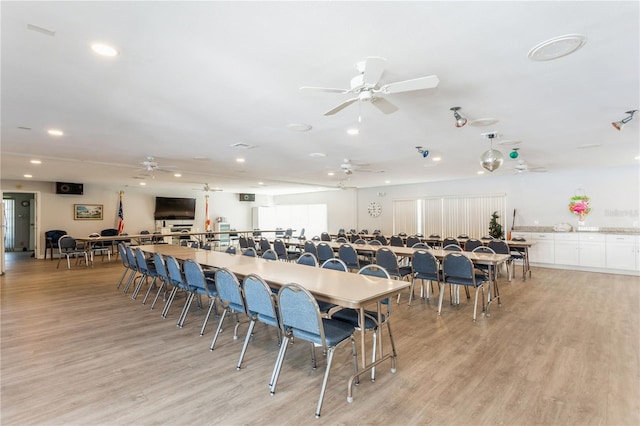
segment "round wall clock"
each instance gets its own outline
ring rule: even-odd
[[[381,213],[381,205],[377,202],[371,202],[368,207],[368,212],[371,217],[378,217]]]

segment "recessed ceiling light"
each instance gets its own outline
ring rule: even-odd
[[[179,178],[179,177],[183,176],[179,173],[175,173],[174,176],[175,177]]]
[[[114,57],[118,55],[120,53],[115,48],[109,45],[102,43],[95,43],[91,45],[91,49],[96,53],[102,56],[110,57]]]
[[[40,160],[34,159],[29,161],[31,162],[29,163],[36,164],[40,164],[43,162]]]
[[[245,159],[243,158],[236,158],[236,162],[240,163],[244,163],[245,161]]]
[[[309,156],[312,157],[326,157],[327,155],[323,153],[317,152],[313,152],[315,153],[310,153]]]
[[[475,127],[482,127],[492,125],[498,123],[499,120],[494,118],[479,118],[481,119],[470,120],[468,124]]]
[[[146,186],[146,182],[140,182],[139,185],[142,186]]]
[[[576,149],[589,149],[599,147],[602,145],[600,144],[592,143],[594,144],[585,144],[577,146]]]
[[[333,176],[336,174],[333,172],[328,172],[328,174],[327,172],[328,176]]]
[[[360,133],[359,129],[355,128],[350,128],[352,129],[348,129],[347,132],[350,135],[358,135]]]
[[[557,59],[573,53],[585,45],[587,40],[585,36],[577,34],[571,34],[557,37],[545,41],[532,48],[528,53],[529,60],[537,61],[545,61]]]
[[[264,185],[264,182],[258,182],[258,185]]]
[[[640,156],[636,156],[635,159],[636,160],[640,160]]]
[[[433,157],[432,160],[433,162],[437,162],[441,161],[441,157],[437,156],[435,157]]]
[[[48,132],[49,135],[56,136],[61,136],[64,134],[63,131],[62,131],[58,129],[49,129]]]
[[[287,125],[287,129],[294,131],[303,132],[308,131],[312,129],[312,126],[308,124],[304,123],[292,123]]]
[[[385,184],[389,184],[392,182],[388,180],[387,181],[386,179]]]
[[[25,174],[24,177],[27,178],[32,178],[33,176],[29,174]]]
[[[478,173],[476,174],[481,175],[485,173],[485,172],[481,170],[476,172]]]

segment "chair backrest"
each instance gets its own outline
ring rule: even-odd
[[[526,242],[526,239],[523,237],[519,236],[515,236],[511,238],[511,241],[524,242]]]
[[[134,248],[133,251],[135,256],[138,269],[141,273],[145,274],[149,273],[149,268],[143,251],[138,248]]]
[[[241,286],[235,274],[226,268],[223,268],[216,271],[215,276],[216,289],[220,300],[230,308],[237,312],[246,312]]]
[[[321,241],[320,237],[318,236],[314,236],[313,238],[312,236],[312,241]]]
[[[45,232],[45,238],[47,241],[47,246],[55,248],[58,248],[58,242],[61,236],[65,235],[68,233],[66,231],[62,230],[50,230]]]
[[[382,246],[383,245],[380,240],[375,239],[373,240],[371,240],[367,243],[370,245]]]
[[[133,250],[130,246],[125,246],[126,255],[128,260],[129,266],[132,270],[139,271],[137,264],[137,261],[136,256]]]
[[[321,242],[316,246],[317,250],[318,260],[320,263],[324,263],[325,261],[334,257],[333,249],[325,242]]]
[[[164,281],[168,281],[170,279],[169,278],[164,258],[160,253],[154,253],[153,255],[154,265],[156,269],[158,276],[160,276]]]
[[[291,238],[293,234],[293,232],[292,228],[287,228],[284,235],[284,238]]]
[[[100,238],[100,234],[96,232],[92,233],[91,233],[87,236],[90,238]]]
[[[331,238],[328,232],[322,232],[320,237],[321,239],[321,241],[331,241]]]
[[[184,278],[179,264],[175,257],[171,256],[165,256],[165,262],[168,274],[169,280],[172,285],[177,286],[181,288],[186,288]]]
[[[307,252],[313,254],[317,259],[317,250],[315,244],[311,241],[305,241],[304,246],[304,252]]]
[[[475,248],[483,245],[482,241],[478,239],[473,238],[466,241],[464,249],[466,251],[473,251]]]
[[[276,238],[280,238],[284,236],[284,230],[282,228],[278,227],[276,230],[275,234]]]
[[[449,245],[460,245],[458,240],[456,238],[452,237],[447,237],[446,239],[445,237],[442,243],[442,246],[445,247]]]
[[[381,266],[376,264],[371,264],[363,267],[358,271],[358,274],[365,275],[374,276],[376,277],[389,279],[391,278],[387,270]]]
[[[454,251],[463,251],[461,247],[459,245],[455,244],[447,244],[449,245],[445,245],[443,249],[445,250]]]
[[[388,245],[388,242],[385,236],[381,234],[377,235],[376,234],[375,240],[379,241],[382,245]]]
[[[421,276],[438,277],[439,275],[440,267],[438,262],[434,255],[430,251],[426,250],[419,250],[413,253],[412,262],[411,262],[414,274],[416,274],[416,278],[421,278]]]
[[[118,230],[113,228],[109,228],[107,229],[103,229],[100,233],[101,236],[117,236],[118,234]]]
[[[427,250],[432,248],[427,244],[422,242],[418,242],[410,246],[413,248],[427,249]]]
[[[429,237],[429,239],[439,239],[442,237],[438,234],[430,234]]]
[[[316,257],[313,253],[305,252],[297,259],[297,263],[300,264],[304,265],[317,267],[318,266],[318,262]]]
[[[254,238],[250,236],[246,238],[247,242],[247,247],[256,249],[256,244]]]
[[[475,277],[473,264],[469,258],[460,253],[448,253],[443,260],[443,280],[448,283],[454,284],[471,285],[475,285]]]
[[[183,247],[187,247],[188,245],[188,240],[180,240],[180,241],[179,245]]]
[[[386,269],[389,274],[393,276],[399,276],[399,270],[397,256],[389,248],[384,247],[377,250],[376,255],[376,263]]]
[[[260,238],[259,243],[261,251],[264,252],[272,248],[270,242],[265,237],[261,237],[263,238]]]
[[[149,237],[147,238],[142,238],[144,237],[139,238],[140,243],[143,244],[147,243],[147,242],[151,241],[150,232],[151,231],[146,230],[142,230],[138,233],[141,235],[149,235]]]
[[[239,245],[241,249],[244,249],[248,247],[247,243],[247,239],[244,235],[240,235],[238,238]]]
[[[190,245],[191,248],[199,248],[199,243],[196,241],[191,241],[189,245]]]
[[[287,259],[287,250],[285,245],[283,241],[279,239],[275,239],[277,240],[274,240],[273,248],[276,253],[278,258],[281,259]]]
[[[63,235],[59,237],[58,242],[58,247],[60,252],[63,253],[76,250],[77,248],[77,244],[75,239],[69,235]]]
[[[343,261],[348,267],[354,269],[359,267],[359,262],[357,253],[354,247],[347,243],[345,243],[340,246],[338,253],[339,259]]]
[[[204,273],[201,266],[197,263],[190,259],[185,260],[183,265],[184,273],[184,278],[188,287],[190,291],[195,292],[205,292],[210,295],[209,291],[207,287]]]
[[[357,234],[357,233],[356,229],[352,229],[354,228],[350,229],[349,233],[352,234]]]
[[[338,237],[336,240],[336,242],[341,243],[348,243],[348,239],[345,237]]]
[[[482,246],[482,245],[473,249],[472,252],[478,253],[482,253],[495,254],[495,251],[491,248],[486,246]]]
[[[235,255],[236,253],[236,248],[233,246],[229,246],[225,251],[226,253]],[[210,251],[210,248],[209,249]]]
[[[269,250],[264,251],[262,255],[263,260],[264,259],[271,260],[277,260],[278,258],[278,256],[276,252],[272,249],[267,249]]]
[[[321,268],[325,269],[329,269],[336,270],[344,272],[348,272],[348,268],[346,264],[341,260],[336,258],[331,258],[322,263]]]
[[[210,251],[212,250],[212,246],[210,242],[206,242],[202,247],[202,249]],[[234,251],[234,255],[235,253],[235,247],[231,246],[226,250],[228,250],[232,248]]]
[[[468,234],[463,233],[463,234],[458,235],[457,238],[458,239],[467,239],[469,238]]]
[[[421,242],[420,238],[414,235],[412,235],[407,237],[406,246],[408,247],[412,247],[416,244]]]
[[[404,242],[402,238],[398,235],[392,235],[390,239],[389,244],[390,246],[403,247],[404,247]]]
[[[243,255],[251,257],[256,257],[256,250],[253,248],[249,247],[245,249],[242,252]]]
[[[303,340],[312,342],[326,347],[326,344],[320,311],[317,302],[311,293],[303,287],[297,284],[292,283],[286,285],[281,288],[278,294],[278,307],[280,320],[284,330],[291,330],[292,335]]]
[[[276,302],[277,297],[272,291],[268,284],[260,277],[254,274],[250,274],[243,279],[242,288],[246,304],[246,310],[251,316],[255,316],[258,321],[278,327],[279,325]]]
[[[124,267],[129,269],[129,265],[125,247],[125,243],[119,243],[117,247],[118,248],[118,252]]]
[[[368,229],[362,229],[360,232],[360,234],[368,235],[369,233]]]
[[[361,238],[356,238],[354,242],[353,240],[353,244],[364,245],[366,245],[367,244],[365,240]]]
[[[493,249],[496,254],[509,254],[510,250],[507,243],[505,241],[501,240],[492,240],[489,244],[488,246],[492,249]]]
[[[258,237],[262,235],[262,231],[261,233],[260,229],[254,229],[252,233],[254,237]]]

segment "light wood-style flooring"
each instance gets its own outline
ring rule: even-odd
[[[534,268],[532,280],[501,281],[503,307],[493,306],[490,317],[479,316],[477,323],[471,321],[473,304],[463,297],[459,307],[451,307],[446,296],[442,316],[436,315],[437,303],[417,300],[408,308],[406,291],[399,306],[393,305],[392,322],[399,356],[397,373],[391,374],[388,362],[379,368],[375,383],[363,377],[351,404],[346,402],[346,382],[352,370],[349,344],[337,350],[320,420],[314,414],[325,364],[318,350],[318,370],[311,370],[309,345],[298,341],[288,350],[276,395],[269,396],[268,383],[278,349],[274,329],[258,324],[241,371],[235,369],[243,339],[232,340],[232,327],[226,326],[213,353],[208,350],[218,319],[212,319],[203,338],[198,335],[203,315],[193,308],[183,329],[175,327],[183,299],[177,299],[167,319],[161,319],[161,302],[153,311],[115,289],[123,269],[120,262],[96,263],[94,268],[55,269],[56,262],[7,253],[7,273],[1,277],[1,425],[77,425],[332,424],[571,425],[640,425],[640,281],[638,277]],[[239,328],[242,338],[247,329],[245,323]]]

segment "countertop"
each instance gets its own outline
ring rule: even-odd
[[[614,234],[619,234],[640,235],[640,228],[621,228],[599,227],[588,227],[573,227],[572,231],[568,232],[591,233]],[[515,226],[512,232],[529,232],[552,233],[557,232],[553,230],[553,226]]]

